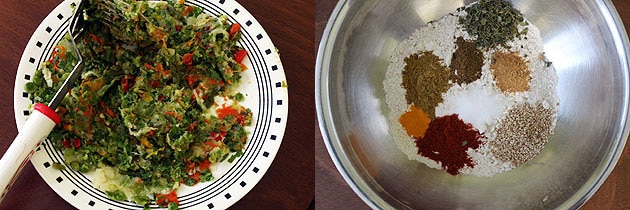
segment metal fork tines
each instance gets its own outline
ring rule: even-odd
[[[85,14],[88,3],[89,5],[89,0],[81,0],[76,8],[75,12],[71,18],[71,22],[68,33],[70,34],[72,38],[71,40],[72,46],[78,58],[78,61],[68,77],[57,91],[48,105],[53,110],[57,108],[60,104],[63,99],[76,80],[81,74],[84,68],[84,64],[83,59],[80,53],[76,44],[79,41],[83,34],[85,29]]]

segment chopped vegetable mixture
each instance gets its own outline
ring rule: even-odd
[[[237,44],[241,36],[240,25],[236,23],[230,24],[225,16],[213,17],[203,12],[200,8],[173,1],[157,3],[124,0],[113,4],[126,20],[112,21],[97,8],[95,14],[85,18],[88,26],[83,39],[76,44],[85,62],[85,69],[81,76],[57,109],[63,120],[53,131],[49,137],[54,146],[64,152],[65,164],[74,170],[85,172],[97,170],[97,177],[108,179],[94,184],[112,199],[132,201],[147,206],[153,202],[165,207],[177,208],[176,190],[180,184],[190,185],[214,179],[210,169],[213,164],[224,161],[232,162],[243,153],[247,138],[247,132],[244,127],[251,125],[252,111],[238,104],[246,97],[235,91],[240,82],[242,72],[248,68],[242,63],[248,52]],[[55,47],[49,60],[43,63],[31,82],[25,87],[34,102],[48,103],[79,60],[67,36]],[[112,25],[99,24],[104,21],[111,21]]]

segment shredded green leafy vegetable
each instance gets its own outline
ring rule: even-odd
[[[49,137],[56,148],[64,151],[66,165],[79,172],[100,171],[106,179],[114,180],[115,185],[101,188],[111,198],[118,200],[130,200],[145,206],[154,201],[161,206],[172,208],[177,205],[177,196],[173,193],[181,183],[189,185],[212,180],[211,165],[224,161],[232,162],[243,153],[247,137],[245,127],[251,125],[252,111],[238,104],[246,99],[243,94],[234,91],[240,82],[241,72],[246,70],[243,60],[247,52],[237,45],[241,35],[239,24],[229,24],[226,16],[213,17],[203,12],[200,8],[173,1],[158,3],[124,0],[115,5],[125,18],[110,26],[100,24],[106,16],[98,12],[86,18],[88,25],[84,38],[77,45],[85,63],[85,69],[80,78],[64,99],[57,111],[62,117],[62,123],[53,130]],[[34,102],[48,103],[78,60],[71,47],[70,38],[66,36],[54,49],[50,59],[43,63],[31,82],[24,86]],[[221,104],[217,101],[231,103]]]

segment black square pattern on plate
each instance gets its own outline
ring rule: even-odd
[[[283,101],[281,100],[277,100],[277,105],[282,105],[283,103]]]
[[[28,74],[25,74],[24,79],[26,80],[30,80],[31,78],[32,77]]]
[[[276,123],[280,123],[281,122],[281,118],[276,118],[275,121]]]
[[[30,111],[28,110],[24,110],[23,112],[24,116],[29,116],[30,115]]]
[[[245,187],[246,185],[247,184],[243,181],[241,181],[240,184],[241,187]]]
[[[271,135],[270,138],[272,140],[276,140],[277,138],[277,136],[275,135]]]
[[[260,168],[254,167],[253,170],[254,173],[258,173],[259,169]]]
[[[281,87],[282,86],[281,82],[277,82],[276,85],[276,87]]]
[[[88,205],[93,206],[95,205],[95,202],[93,201],[89,201]]]
[[[228,192],[226,195],[225,193],[225,198],[228,199],[230,199],[232,197]]]
[[[273,65],[272,68],[273,71],[279,70],[278,69],[277,65]]]
[[[252,24],[252,23],[249,19],[246,23],[246,26],[251,26]]]
[[[58,14],[57,17],[60,21],[61,20],[65,17],[61,14]]]
[[[219,0],[220,5],[221,4],[224,4],[225,2],[225,0]]]
[[[46,162],[43,164],[45,168],[47,168],[51,166],[52,165],[48,162]]]
[[[269,153],[268,152],[264,152],[263,155],[264,157],[268,157],[269,155]]]
[[[259,34],[255,37],[259,40],[261,40],[263,38],[262,34]]]
[[[56,180],[59,184],[60,183],[63,181],[63,178],[61,177],[57,177]]]
[[[29,58],[29,62],[31,63],[35,63],[36,59],[35,61],[35,58],[31,58],[33,57]]]
[[[24,98],[28,98],[29,95],[28,92],[23,92],[23,96]]]
[[[39,41],[36,43],[37,48],[38,46],[40,49],[43,45],[43,43]]]
[[[211,203],[207,205],[208,209],[213,209],[214,207],[215,206]]]
[[[238,9],[234,9],[233,13],[236,14],[238,14],[240,11]]]
[[[268,49],[264,51],[266,52],[265,53],[268,55],[272,53],[273,52],[269,49]]]
[[[79,193],[75,190],[72,190],[71,193],[71,194],[75,196]]]
[[[52,32],[52,28],[48,27],[44,30],[49,33]]]

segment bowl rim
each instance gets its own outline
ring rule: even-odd
[[[339,0],[329,18],[321,38],[317,55],[315,69],[315,96],[316,110],[318,125],[324,142],[329,155],[338,171],[344,180],[360,199],[372,209],[382,208],[386,206],[389,210],[393,208],[373,192],[362,179],[356,179],[359,175],[356,169],[349,167],[350,161],[345,154],[337,137],[336,131],[332,126],[332,116],[330,113],[330,107],[323,104],[329,105],[329,98],[320,93],[328,91],[328,81],[321,78],[328,78],[329,70],[329,64],[323,61],[329,61],[331,52],[325,49],[330,49],[334,45],[332,36],[338,32],[340,27],[337,21],[346,18],[339,15],[347,11],[349,4],[347,0]],[[338,155],[338,153],[344,153],[344,155]],[[368,195],[372,195],[371,199]]]
[[[335,39],[340,29],[340,24],[345,18],[353,0],[339,0],[328,20],[320,41],[316,59],[315,74],[315,99],[318,124],[321,134],[329,155],[338,171],[348,185],[363,202],[373,209],[391,209],[395,208],[377,194],[375,190],[361,177],[358,171],[348,157],[346,152],[342,146],[334,125],[334,118],[331,113],[330,99],[327,94],[329,85],[328,77],[330,73],[331,50],[334,46]],[[629,116],[630,78],[630,68],[629,64],[630,58],[630,44],[627,33],[618,12],[610,0],[600,0],[595,3],[606,21],[606,26],[610,29],[614,45],[622,68],[623,78],[623,98],[621,120],[618,125],[622,131],[616,135],[616,139],[611,146],[612,151],[604,158],[602,164],[595,171],[574,194],[556,208],[561,209],[576,209],[584,205],[602,185],[613,170],[621,156],[630,132]]]

